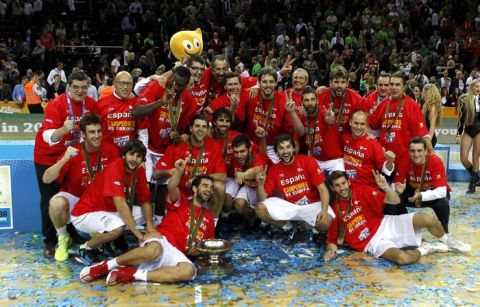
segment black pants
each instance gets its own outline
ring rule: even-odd
[[[56,244],[57,240],[56,231],[50,219],[49,214],[49,202],[52,197],[58,192],[58,188],[55,184],[55,182],[48,184],[43,183],[42,179],[44,172],[50,167],[48,166],[35,163],[34,162],[37,179],[39,189],[41,198],[40,207],[42,223],[42,233],[44,237],[44,243],[51,243]]]
[[[430,201],[422,201],[421,207],[428,207],[432,208],[436,215],[438,219],[441,223],[445,233],[448,233],[448,227],[450,211],[449,201],[451,193],[447,192],[447,197]],[[401,203],[397,205],[386,205],[384,212],[385,215],[399,215],[408,213],[406,207],[415,207],[415,204],[408,201],[408,198],[414,195],[415,190],[408,185],[404,192],[400,197],[401,199]]]

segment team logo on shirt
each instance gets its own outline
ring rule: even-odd
[[[115,185],[119,186],[122,184],[117,180],[113,182]]]

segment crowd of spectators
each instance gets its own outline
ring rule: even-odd
[[[84,62],[92,63],[93,70],[88,71],[96,92],[107,87],[114,74],[122,70],[129,70],[136,79],[169,69],[175,61],[169,53],[169,39],[175,32],[186,29],[202,28],[205,56],[208,62],[217,54],[224,54],[229,60],[231,69],[243,75],[256,75],[262,66],[271,66],[278,71],[289,54],[296,58],[292,68],[303,67],[309,74],[309,84],[316,86],[327,84],[330,70],[340,65],[348,68],[350,86],[362,95],[375,90],[376,79],[381,71],[402,70],[407,78],[408,90],[413,97],[429,82],[437,85],[441,93],[443,106],[456,105],[457,97],[465,92],[468,85],[480,75],[478,70],[480,50],[480,1],[386,0],[371,1],[363,0],[342,1],[240,0],[173,1],[133,0],[90,1],[26,0],[0,0],[0,23],[6,30],[0,38],[0,101],[14,100],[11,95],[14,87],[22,84],[22,78],[36,73],[46,101],[54,97],[56,92],[52,87],[61,88],[52,73],[61,66],[60,85],[65,82],[64,76],[73,71],[85,69]],[[64,66],[60,59],[73,58],[77,60]]]

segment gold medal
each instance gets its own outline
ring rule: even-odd
[[[171,131],[169,134],[170,139],[172,139],[177,136],[178,136],[178,133],[175,131]]]

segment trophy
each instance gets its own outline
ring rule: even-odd
[[[219,239],[208,239],[206,240],[202,240],[197,246],[197,248],[201,254],[199,273],[201,274],[214,275],[220,275],[231,274],[233,271],[233,266],[229,264],[227,260],[221,257],[230,250],[234,245],[230,242],[225,240]]]

